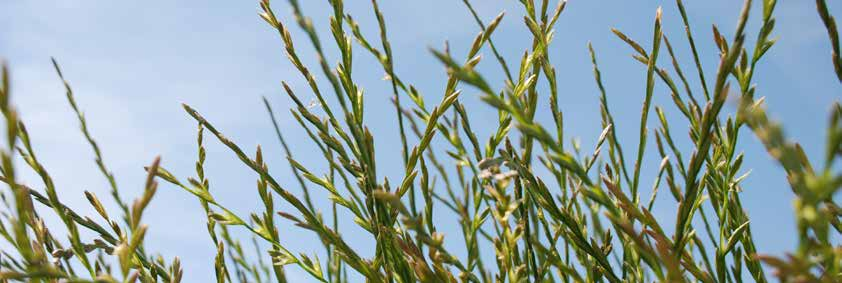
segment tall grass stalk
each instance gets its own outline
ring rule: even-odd
[[[379,34],[371,38],[345,9],[343,0],[329,0],[330,45],[324,43],[297,0],[289,0],[292,18],[279,18],[269,0],[259,1],[259,15],[278,36],[289,61],[306,82],[306,89],[295,90],[283,81],[284,92],[295,104],[289,113],[320,152],[326,167],[322,173],[307,166],[286,140],[270,98],[263,100],[277,137],[296,180],[282,180],[271,174],[261,147],[248,152],[198,111],[185,103],[182,108],[197,124],[195,172],[171,172],[156,157],[148,168],[143,192],[130,204],[125,202],[57,61],[53,62],[83,134],[94,151],[96,166],[109,182],[111,199],[120,210],[109,212],[94,193],[84,192],[98,216],[81,215],[63,203],[48,170],[37,158],[32,140],[12,101],[9,70],[3,65],[0,108],[5,119],[6,139],[2,150],[3,212],[0,218],[0,235],[12,249],[0,253],[0,282],[180,282],[183,274],[180,259],[165,260],[146,251],[143,242],[149,226],[141,220],[161,181],[196,197],[205,213],[210,248],[217,251],[212,263],[217,282],[287,282],[287,269],[296,267],[320,282],[348,282],[362,276],[368,282],[744,282],[767,282],[772,274],[784,282],[842,282],[842,248],[839,244],[842,210],[833,198],[842,185],[836,161],[842,154],[842,106],[835,104],[830,115],[824,159],[811,162],[800,145],[788,139],[780,124],[771,119],[753,81],[759,63],[774,45],[776,0],[761,0],[759,18],[750,18],[753,1],[744,0],[732,38],[726,38],[715,25],[713,42],[696,41],[683,1],[675,1],[685,35],[692,58],[692,66],[681,63],[665,30],[661,7],[653,13],[651,41],[643,45],[616,28],[611,31],[634,51],[632,58],[642,64],[641,108],[635,152],[617,129],[594,45],[587,44],[599,99],[602,131],[591,151],[577,143],[565,147],[565,129],[556,71],[550,56],[556,23],[565,10],[566,1],[520,0],[524,27],[532,38],[519,61],[502,56],[492,37],[505,18],[503,12],[489,22],[483,21],[470,0],[462,0],[478,30],[464,58],[455,58],[449,47],[430,50],[448,72],[439,101],[431,104],[412,82],[401,76],[389,37],[389,15],[383,13],[377,0],[369,1]],[[798,245],[784,257],[765,256],[755,244],[750,220],[741,202],[742,182],[746,177],[740,131],[749,129],[784,169],[793,193]],[[354,56],[373,56],[387,76],[400,141],[402,173],[397,181],[384,178],[375,160],[388,152],[378,147],[366,120],[365,93],[354,73]],[[253,213],[241,216],[225,206],[235,200],[217,199],[205,171],[207,137],[220,142],[257,176],[256,190],[263,205]],[[463,91],[480,92],[481,99],[498,114],[489,136],[480,136],[462,99]],[[284,245],[278,216],[294,223],[303,233],[318,236],[325,253],[301,252]],[[842,82],[838,29],[825,0],[816,0],[817,11],[829,34],[834,72]],[[304,60],[290,29],[293,23],[302,31],[334,96],[329,96]],[[376,245],[372,256],[344,237],[339,224],[347,214]],[[666,223],[654,217],[659,192],[666,190],[677,205],[674,223]],[[490,81],[478,70],[483,51],[490,51],[505,77],[501,83]],[[697,44],[714,44],[719,52],[717,61],[702,62]],[[686,124],[690,139],[689,150],[675,140],[673,124]],[[33,170],[44,184],[24,185],[16,176],[20,170]],[[643,158],[654,139],[659,162],[650,164]],[[455,216],[459,227],[443,228],[435,219]],[[729,114],[723,107],[729,97],[738,97],[738,111]],[[550,124],[537,119],[542,103],[549,103]],[[316,111],[295,92],[312,93],[317,98]],[[654,95],[668,92],[672,105],[655,105]],[[47,228],[44,220],[55,215],[65,227]],[[330,65],[327,48],[338,49],[339,63]],[[323,202],[313,190],[326,192],[331,207],[319,207]],[[668,119],[664,109],[674,107],[682,116]],[[238,240],[234,229],[247,231],[253,237]],[[703,72],[708,64],[716,64],[716,73]],[[279,212],[278,201],[292,209]],[[746,37],[755,37],[754,46],[747,46]],[[484,257],[482,250],[493,252],[494,257]],[[642,176],[657,176],[650,184]],[[246,239],[255,252],[241,243]],[[658,126],[649,128],[654,116]]]

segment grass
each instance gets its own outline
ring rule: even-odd
[[[647,48],[617,29],[612,31],[635,52],[633,56],[646,69],[637,145],[618,136],[594,47],[588,45],[599,95],[602,132],[593,151],[564,146],[564,122],[554,64],[548,54],[556,21],[563,15],[566,2],[520,0],[526,16],[522,20],[533,41],[522,58],[504,58],[497,50],[492,37],[504,14],[487,23],[480,19],[470,1],[462,0],[480,30],[464,58],[454,58],[448,49],[430,51],[448,70],[442,100],[433,103],[396,72],[384,14],[375,0],[370,1],[380,34],[375,38],[367,37],[339,0],[331,0],[330,37],[341,58],[335,67],[327,63],[323,42],[296,0],[289,0],[294,18],[278,19],[268,0],[260,1],[260,17],[278,33],[289,60],[304,79],[318,103],[307,106],[284,81],[283,88],[295,104],[291,114],[323,156],[327,172],[315,172],[298,161],[283,136],[269,100],[263,99],[296,181],[283,183],[270,173],[260,147],[251,155],[192,107],[184,105],[185,112],[197,122],[197,160],[194,173],[172,174],[156,157],[149,167],[144,191],[130,203],[124,200],[67,82],[55,60],[54,66],[66,89],[67,98],[96,157],[96,165],[111,186],[110,199],[120,210],[108,211],[95,193],[84,193],[98,216],[80,215],[62,203],[48,170],[38,161],[26,129],[11,101],[9,71],[3,66],[0,108],[5,118],[6,140],[2,151],[2,181],[10,187],[2,192],[4,208],[0,222],[0,235],[13,249],[0,253],[0,282],[180,282],[183,276],[179,259],[165,260],[144,249],[145,224],[142,217],[161,181],[195,196],[205,211],[208,233],[218,253],[212,263],[218,282],[287,282],[285,268],[299,268],[321,282],[347,282],[357,273],[369,282],[717,282],[768,281],[774,276],[784,282],[842,282],[842,249],[838,242],[841,210],[833,198],[842,183],[836,160],[842,153],[842,106],[835,104],[830,115],[824,160],[810,161],[799,144],[788,139],[780,125],[768,117],[762,99],[756,97],[753,77],[758,63],[774,45],[775,0],[762,0],[759,30],[747,29],[752,0],[745,0],[732,38],[726,38],[713,26],[720,60],[702,63],[684,5],[676,1],[694,64],[680,65],[668,37],[662,31],[661,9],[654,13],[651,45]],[[794,212],[798,245],[783,258],[758,254],[748,216],[741,203],[743,159],[740,131],[751,131],[785,171],[794,196]],[[402,178],[391,182],[379,175],[375,156],[394,153],[378,151],[365,119],[364,94],[352,76],[354,47],[377,59],[388,77],[401,145]],[[217,139],[258,176],[256,189],[264,206],[248,216],[235,214],[215,198],[204,170],[206,138]],[[480,138],[460,97],[465,88],[481,92],[482,100],[499,113],[492,135]],[[280,242],[278,216],[293,222],[300,229],[297,233],[319,236],[327,258],[290,250]],[[347,212],[377,245],[373,257],[367,258],[339,231],[339,211]],[[322,84],[300,58],[289,29],[295,24],[308,36],[303,40],[314,47],[320,71],[330,84]],[[833,70],[842,82],[837,25],[824,0],[816,0],[817,11],[829,34]],[[489,49],[506,78],[499,90],[475,68]],[[653,217],[657,193],[665,189],[677,204],[674,224]],[[687,124],[691,142],[688,150],[680,151],[669,123]],[[33,170],[44,182],[35,190],[15,178],[18,170]],[[653,105],[654,86],[660,82],[668,88],[673,106]],[[249,230],[258,256],[253,256],[228,229]],[[444,235],[434,218],[457,217],[459,234]],[[653,139],[661,159],[659,164],[645,164],[642,156]],[[317,207],[310,190],[325,190],[332,206]],[[551,124],[536,120],[540,103],[549,103]],[[728,97],[738,97],[739,109],[731,114],[722,109]],[[676,107],[684,121],[668,121],[663,107]],[[640,178],[647,169],[657,176],[650,190]],[[57,217],[65,227],[46,227],[42,217]],[[290,205],[293,211],[277,211],[277,200]],[[715,74],[703,73],[706,64],[717,64]],[[494,251],[493,259],[479,256],[482,249]],[[655,116],[659,126],[650,132],[647,124]],[[446,248],[445,241],[466,249],[457,251]],[[746,44],[746,37],[757,37],[753,47]],[[94,237],[82,237],[79,230],[89,230]],[[691,84],[686,77],[696,75],[699,83]]]

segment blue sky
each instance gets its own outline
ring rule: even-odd
[[[280,116],[281,126],[299,160],[319,173],[324,167],[315,150],[286,110],[292,103],[280,92],[282,79],[308,100],[313,96],[284,55],[279,37],[259,18],[257,1],[81,1],[57,0],[48,5],[33,1],[11,0],[0,3],[0,56],[12,66],[14,99],[34,139],[34,147],[59,186],[59,194],[73,208],[94,215],[82,193],[86,189],[107,197],[107,183],[94,167],[93,156],[81,133],[48,58],[56,56],[75,91],[80,105],[126,198],[139,195],[145,173],[141,169],[160,154],[165,166],[182,178],[193,175],[196,124],[181,108],[181,102],[190,104],[245,149],[262,144],[272,173],[285,185],[297,189],[259,97],[267,96]],[[596,48],[618,132],[627,143],[635,143],[640,106],[644,95],[645,67],[631,58],[632,51],[609,31],[614,26],[649,48],[655,9],[664,5],[663,25],[692,83],[696,81],[681,21],[673,1],[570,0],[558,23],[550,55],[557,68],[566,137],[579,137],[585,150],[592,148],[600,129],[598,98],[586,46],[590,40]],[[829,43],[812,1],[779,1],[775,33],[779,40],[759,66],[755,78],[758,96],[765,96],[771,116],[783,121],[787,135],[801,142],[810,157],[822,155],[829,108],[842,91],[832,72]],[[381,6],[388,25],[398,75],[414,84],[434,102],[444,89],[445,70],[427,49],[441,47],[447,39],[458,58],[463,57],[478,29],[460,0],[382,1]],[[147,249],[182,258],[188,282],[203,282],[212,279],[212,259],[215,252],[205,230],[204,216],[195,198],[173,187],[161,186],[143,221],[153,224],[147,235]],[[780,254],[795,247],[792,195],[782,172],[747,129],[741,138],[750,176],[744,183],[743,204],[751,216],[753,232],[761,253]],[[381,174],[395,180],[400,176],[395,114],[388,101],[392,92],[380,66],[356,44],[354,76],[366,91],[367,123],[375,134]],[[207,172],[216,199],[243,215],[261,209],[254,185],[256,176],[216,141],[208,138]],[[708,77],[715,72],[717,57],[709,27],[714,23],[731,39],[741,0],[711,0],[686,3]],[[475,0],[480,15],[486,23],[503,10],[508,14],[493,38],[511,65],[532,43],[517,0]],[[477,99],[477,91],[466,87],[463,97],[482,140],[496,123],[496,113]],[[312,16],[332,64],[339,60],[327,27],[327,1],[301,1],[305,14]],[[292,23],[289,5],[279,0],[272,4],[278,16],[290,23],[299,54],[315,71],[315,57],[303,34]],[[281,230],[282,241],[297,251],[310,253],[323,250],[310,232],[291,228]],[[369,1],[347,0],[346,8],[360,23],[364,33],[373,41],[378,35]],[[664,86],[658,84],[654,104],[663,106],[671,118],[679,118]],[[663,193],[655,210],[659,218],[673,222],[675,204]],[[502,77],[488,50],[483,51],[486,57],[479,70],[497,83]],[[653,180],[659,157],[646,155],[643,180]],[[347,223],[347,235],[364,250],[372,243]],[[672,121],[672,130],[687,150],[686,124]],[[747,26],[751,45],[760,20],[757,6]],[[829,0],[832,13],[842,14],[842,2]],[[32,186],[41,187],[32,173],[22,173]],[[730,102],[724,110],[733,113],[736,102]],[[649,127],[657,127],[656,118],[650,118]],[[299,270],[290,270],[291,277],[302,275]],[[441,223],[456,223],[442,216]],[[656,150],[652,142],[647,152]]]

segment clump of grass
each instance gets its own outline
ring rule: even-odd
[[[206,214],[208,233],[218,251],[213,263],[217,282],[286,282],[285,268],[296,266],[321,282],[349,282],[349,273],[357,273],[370,282],[652,282],[741,282],[745,279],[766,283],[770,275],[763,265],[774,268],[774,276],[785,282],[842,282],[842,248],[834,240],[842,230],[839,219],[842,212],[833,197],[842,185],[834,163],[842,153],[842,106],[835,104],[829,122],[826,153],[821,163],[812,163],[798,144],[787,139],[780,125],[769,118],[761,98],[756,98],[753,78],[757,64],[773,46],[775,0],[762,0],[760,26],[755,35],[747,29],[752,1],[745,0],[732,38],[726,38],[714,27],[714,42],[720,53],[717,62],[701,62],[683,1],[675,1],[694,60],[690,68],[680,63],[662,26],[661,9],[656,10],[649,49],[615,28],[614,33],[635,51],[633,58],[645,66],[643,97],[636,150],[632,153],[617,132],[594,47],[588,44],[598,96],[603,130],[591,152],[578,145],[565,146],[564,115],[560,112],[556,71],[548,53],[556,24],[567,2],[521,0],[525,25],[533,40],[516,67],[497,52],[492,35],[505,16],[501,14],[487,24],[478,17],[470,1],[462,1],[476,21],[479,31],[464,59],[454,58],[448,49],[430,51],[446,68],[447,78],[441,100],[431,105],[414,85],[397,74],[384,16],[375,0],[370,3],[377,22],[379,47],[361,31],[359,23],[345,12],[342,0],[331,0],[330,29],[341,58],[336,66],[328,65],[320,37],[295,0],[289,0],[294,23],[305,32],[334,96],[327,96],[311,70],[302,62],[286,21],[277,17],[268,0],[260,1],[260,17],[278,33],[288,58],[303,78],[323,115],[315,113],[285,81],[283,89],[296,105],[290,113],[322,154],[327,172],[315,172],[298,161],[284,139],[269,100],[263,99],[297,183],[284,184],[270,173],[260,147],[251,155],[186,103],[183,109],[198,123],[195,173],[169,172],[157,157],[149,168],[144,193],[130,205],[125,203],[64,77],[55,63],[83,132],[95,152],[97,166],[108,180],[122,220],[117,222],[95,194],[85,193],[101,220],[79,215],[61,202],[48,171],[36,158],[29,136],[10,99],[8,70],[3,69],[0,108],[6,120],[7,139],[2,150],[2,179],[10,188],[2,193],[6,211],[0,219],[0,235],[14,248],[0,255],[0,281],[145,282],[179,282],[183,276],[178,257],[169,262],[149,254],[142,245],[147,226],[140,221],[161,180],[196,196]],[[785,170],[795,198],[798,246],[784,258],[762,255],[755,245],[748,216],[741,203],[744,155],[740,152],[739,133],[745,129],[752,131]],[[375,57],[387,75],[398,124],[403,172],[401,179],[391,182],[378,174],[376,159],[378,152],[364,116],[364,92],[352,75],[354,46]],[[207,134],[228,147],[243,164],[258,174],[257,190],[264,207],[247,217],[232,212],[214,195],[204,170]],[[319,237],[328,258],[323,262],[314,254],[297,253],[280,243],[278,215]],[[489,137],[479,137],[460,98],[464,87],[480,91],[483,101],[499,112],[496,128]],[[340,232],[337,211],[346,210],[377,245],[373,258],[365,258]],[[483,49],[490,48],[505,76],[504,87],[498,90],[477,69]],[[823,0],[817,0],[818,12],[829,33],[835,70],[840,79],[839,40],[835,22]],[[663,223],[653,216],[657,192],[666,188],[678,206],[674,223]],[[45,194],[17,182],[13,160],[19,158],[42,178]],[[57,239],[34,208],[35,202],[50,208],[65,226],[68,241]],[[692,149],[679,150],[669,123],[687,122]],[[250,230],[258,258],[252,259],[229,229]],[[331,218],[325,219],[310,195],[315,188],[329,194]],[[434,218],[457,217],[460,234],[444,236]],[[668,87],[673,106],[652,105],[657,81]],[[644,165],[645,148],[654,139],[661,162]],[[553,123],[543,123],[536,119],[539,105],[546,98]],[[642,171],[653,170],[656,177],[650,190],[643,190]],[[668,121],[663,107],[675,107],[686,121]],[[727,97],[740,97],[736,113],[722,111]],[[277,211],[275,197],[292,206],[293,211]],[[715,75],[705,74],[703,64],[717,64]],[[458,242],[465,251],[447,249],[444,242]],[[649,133],[650,115],[656,117],[660,126]],[[494,250],[494,258],[480,257],[480,249]],[[80,237],[79,227],[93,232],[93,238]],[[694,71],[699,78],[698,86],[687,81]],[[746,36],[757,36],[754,46],[746,46]],[[435,154],[445,151],[448,159],[441,159]],[[300,196],[287,186],[300,187]]]

